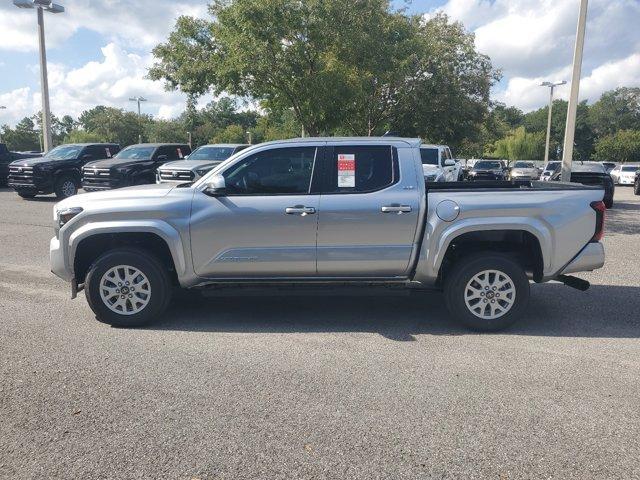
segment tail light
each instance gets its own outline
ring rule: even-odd
[[[593,202],[589,205],[596,211],[596,223],[595,232],[590,242],[598,242],[602,239],[604,234],[604,230],[605,216],[606,208],[603,201],[596,201],[598,202]]]

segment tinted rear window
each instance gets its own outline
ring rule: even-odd
[[[338,146],[333,148],[333,153],[328,161],[325,191],[331,193],[358,193],[375,191],[386,187],[396,182],[398,178],[397,164],[393,150],[390,146]]]
[[[438,150],[433,148],[421,148],[420,151],[421,156],[422,164],[438,165]]]

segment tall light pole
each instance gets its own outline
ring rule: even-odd
[[[51,13],[60,13],[64,12],[64,7],[54,3],[50,0],[13,0],[13,4],[19,8],[33,9],[37,9],[37,17],[39,44],[40,66],[42,105],[42,125],[44,148],[44,152],[49,151],[52,146],[51,121],[51,115],[50,111],[47,68],[44,26],[44,18],[43,13],[45,10]]]
[[[0,110],[6,109],[6,106],[0,105]],[[0,129],[0,143],[2,143],[2,135],[1,137],[2,133]]]
[[[547,125],[546,140],[544,162],[545,166],[549,160],[550,133],[551,128],[552,110],[553,97],[554,87],[566,84],[565,80],[558,82],[550,82],[546,81],[540,84],[540,86],[549,87],[550,89],[550,95],[548,111],[548,120]]]
[[[581,70],[586,24],[588,0],[581,0],[580,5],[574,53],[573,66],[570,94],[567,111],[567,115],[563,151],[563,156],[561,178],[563,182],[571,182],[571,168],[575,131],[577,108]]]
[[[141,102],[147,101],[147,99],[141,96],[137,96],[135,97],[131,97],[130,96],[129,101],[132,101],[137,102],[137,107],[138,115],[141,115]]]

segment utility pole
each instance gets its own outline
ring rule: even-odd
[[[567,116],[563,149],[563,156],[561,177],[561,181],[566,182],[571,182],[571,169],[574,141],[577,109],[583,52],[588,4],[588,0],[580,0],[580,6],[574,53],[573,67],[570,94],[567,111]]]
[[[548,120],[547,125],[546,140],[544,162],[545,166],[549,160],[549,155],[550,137],[552,114],[553,97],[554,87],[566,84],[565,80],[558,82],[552,82],[544,81],[540,86],[550,87],[550,95],[548,111]]]
[[[45,10],[51,13],[60,13],[64,12],[64,7],[54,3],[50,0],[14,0],[13,4],[19,8],[31,9],[35,8],[37,12],[38,35],[39,43],[40,70],[42,105],[42,124],[43,152],[47,152],[52,148],[51,118],[49,96],[47,67],[44,25],[44,12]]]
[[[0,105],[0,110],[2,110],[6,109],[6,106]],[[0,143],[2,143],[2,135],[1,137],[2,133],[0,129]]]
[[[147,101],[147,99],[141,96],[135,96],[137,97],[133,97],[129,98],[129,101],[132,101],[137,102],[137,110],[139,117],[141,114],[141,102],[143,102]]]

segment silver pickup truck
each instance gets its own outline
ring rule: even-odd
[[[601,241],[604,220],[603,189],[580,185],[545,182],[474,182],[424,183],[419,139],[383,138],[313,138],[257,144],[232,156],[194,184],[141,186],[75,196],[54,206],[55,235],[50,244],[51,271],[72,284],[72,298],[81,288],[98,319],[113,325],[134,327],[153,321],[165,311],[174,288],[233,290],[236,295],[240,288],[275,286],[299,290],[356,287],[370,289],[441,289],[451,315],[470,328],[488,331],[510,326],[527,306],[530,282],[557,280],[579,289],[588,289],[588,283],[567,274],[600,268],[605,261]]]

